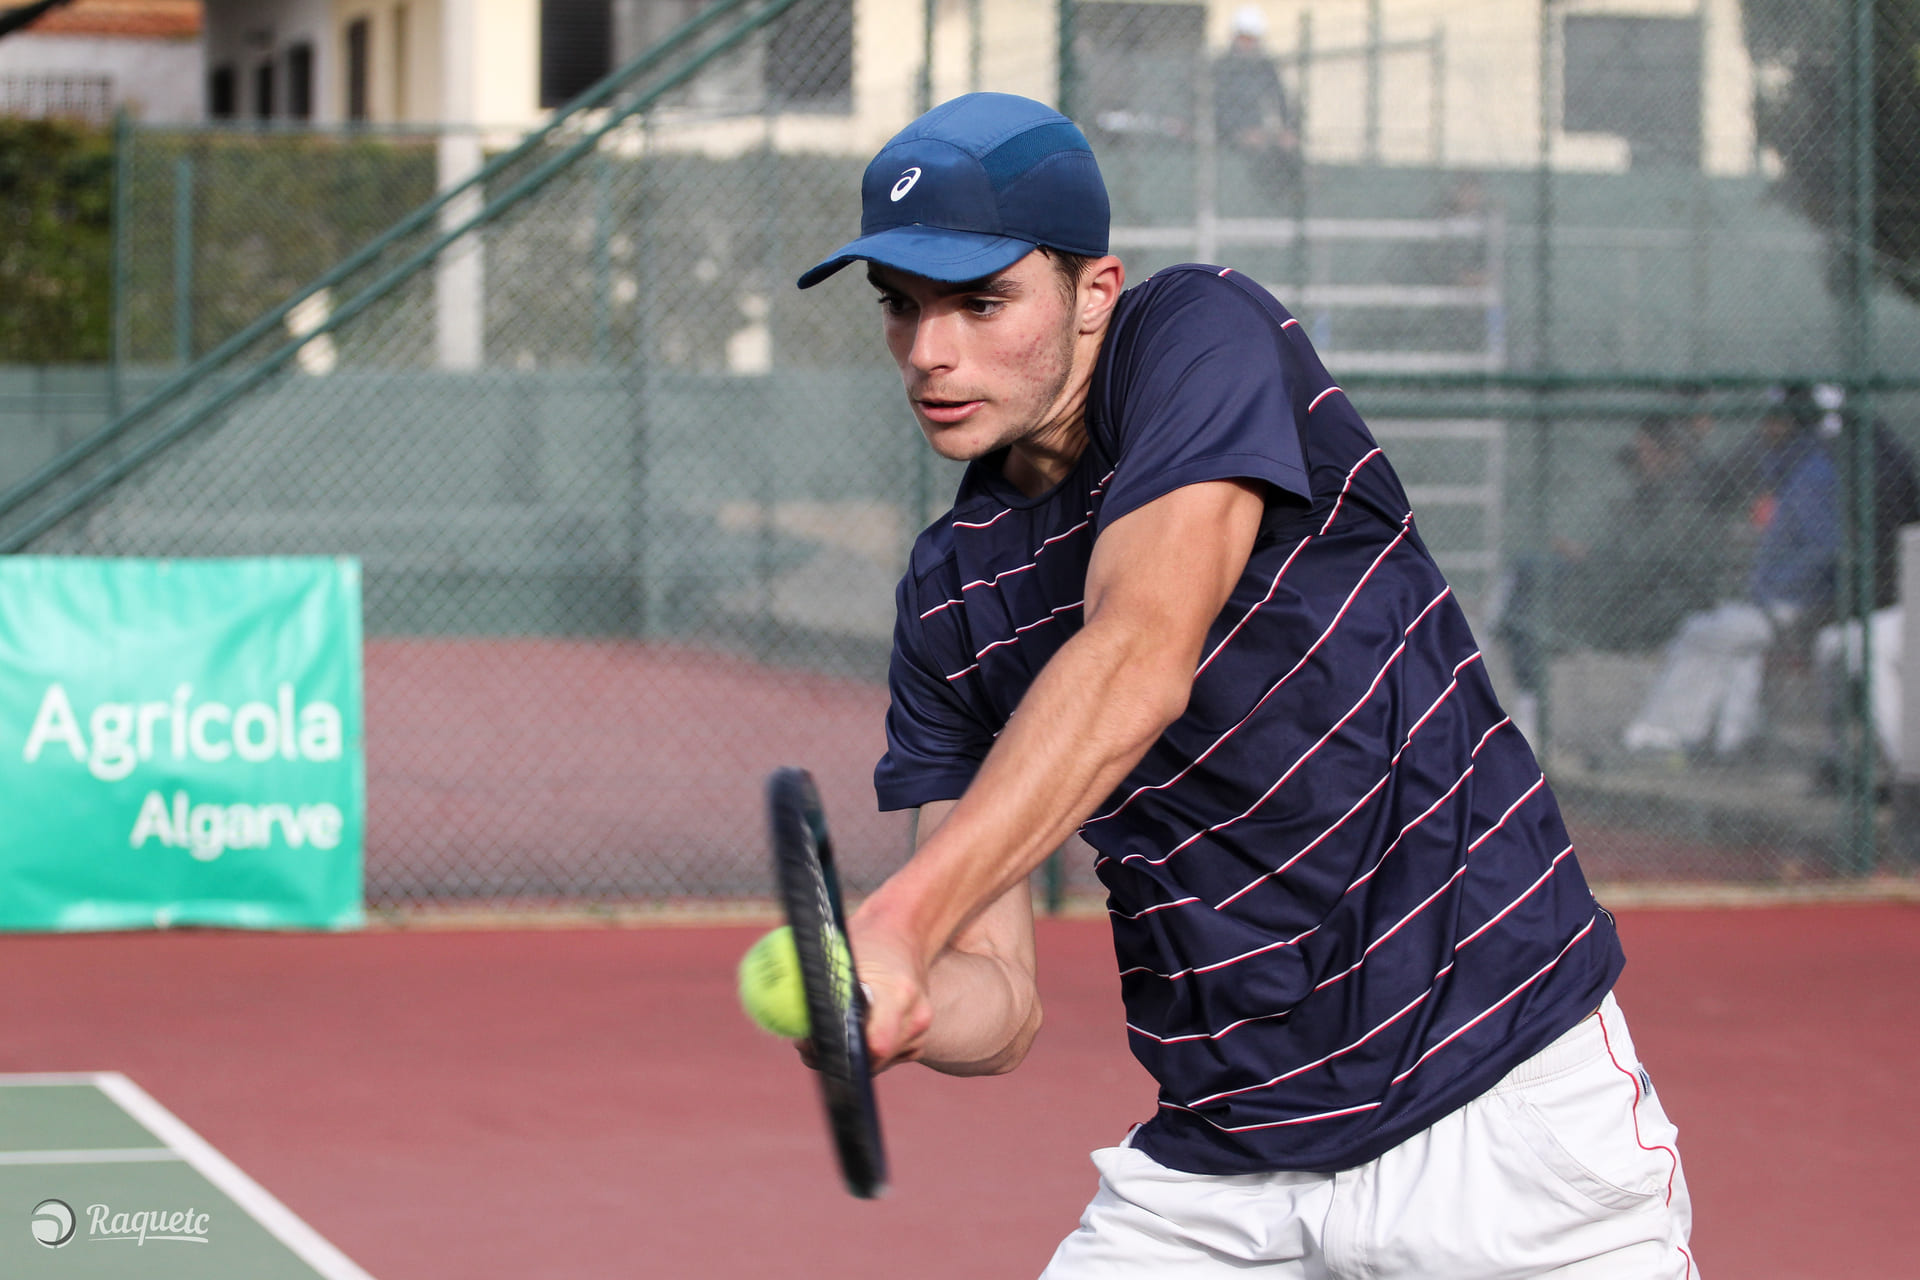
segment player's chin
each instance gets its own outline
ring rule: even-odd
[[[1004,433],[998,430],[984,409],[963,423],[945,424],[932,421],[916,409],[916,416],[924,436],[935,451],[948,460],[969,462],[985,456],[1006,444]]]

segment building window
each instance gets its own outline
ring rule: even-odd
[[[311,43],[301,42],[290,46],[286,53],[287,69],[286,115],[295,120],[310,120],[313,113],[313,49]]]
[[[797,109],[819,111],[849,111],[852,105],[855,0],[810,0],[781,15],[733,57],[723,59],[674,100],[709,110]],[[541,0],[540,104],[547,108],[563,107],[623,63],[658,43],[705,7],[701,0]],[[729,29],[738,16],[717,18],[718,30]]]
[[[369,119],[369,24],[367,18],[358,18],[349,23],[345,30],[346,118],[351,121],[365,121]]]
[[[615,65],[624,63],[657,44],[696,15],[704,5],[703,0],[613,0],[610,6],[612,13],[613,61]]]
[[[853,62],[853,0],[822,0],[790,10],[770,25],[765,65],[766,89],[776,105],[838,110],[851,110]]]
[[[1564,23],[1563,130],[1616,135],[1628,143],[1633,168],[1651,165],[1698,167],[1702,143],[1702,43],[1700,19],[1571,14]]]
[[[275,113],[275,68],[271,60],[257,65],[254,72],[254,113],[257,119],[271,119]]]
[[[207,108],[209,117],[213,119],[233,119],[237,113],[237,90],[235,69],[230,66],[217,66],[209,73],[207,85]]]
[[[540,8],[540,105],[545,108],[562,107],[605,76],[611,68],[612,16],[610,0],[542,0]]]

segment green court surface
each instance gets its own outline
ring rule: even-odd
[[[0,1274],[12,1279],[125,1280],[371,1280],[363,1271],[124,1075],[114,1073],[0,1076]]]

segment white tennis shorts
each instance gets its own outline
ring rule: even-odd
[[[1688,1242],[1692,1212],[1672,1126],[1640,1065],[1620,1010],[1610,994],[1596,1013],[1508,1074],[1488,1092],[1364,1166],[1331,1174],[1289,1172],[1211,1177],[1168,1169],[1126,1143],[1091,1154],[1101,1176],[1097,1194],[1042,1276],[1044,1280],[1194,1280],[1245,1273],[1316,1280],[1398,1277],[1423,1280],[1614,1280],[1699,1280]]]

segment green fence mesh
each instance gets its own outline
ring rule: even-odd
[[[1620,7],[1311,3],[858,4],[732,0],[531,140],[493,130],[122,131],[116,350],[110,385],[49,387],[0,377],[16,487],[0,500],[3,545],[37,552],[158,555],[353,553],[366,562],[369,897],[377,904],[723,896],[764,891],[759,782],[778,763],[817,770],[854,885],[871,885],[902,857],[905,822],[871,812],[894,584],[914,532],[943,507],[957,475],[923,448],[856,279],[799,294],[792,278],[854,229],[864,160],[924,103],[977,87],[1052,97],[1085,125],[1114,195],[1114,245],[1134,278],[1183,259],[1226,262],[1268,285],[1298,315],[1407,480],[1421,527],[1467,604],[1503,696],[1534,740],[1597,878],[1756,880],[1857,874],[1903,863],[1887,797],[1920,762],[1901,759],[1896,526],[1920,517],[1908,446],[1920,438],[1920,212],[1914,6],[1760,1]],[[1870,617],[1868,661],[1849,656],[1845,618]],[[81,445],[76,421],[105,422],[112,401],[139,406]],[[1068,856],[1069,883],[1092,887],[1088,859]]]

